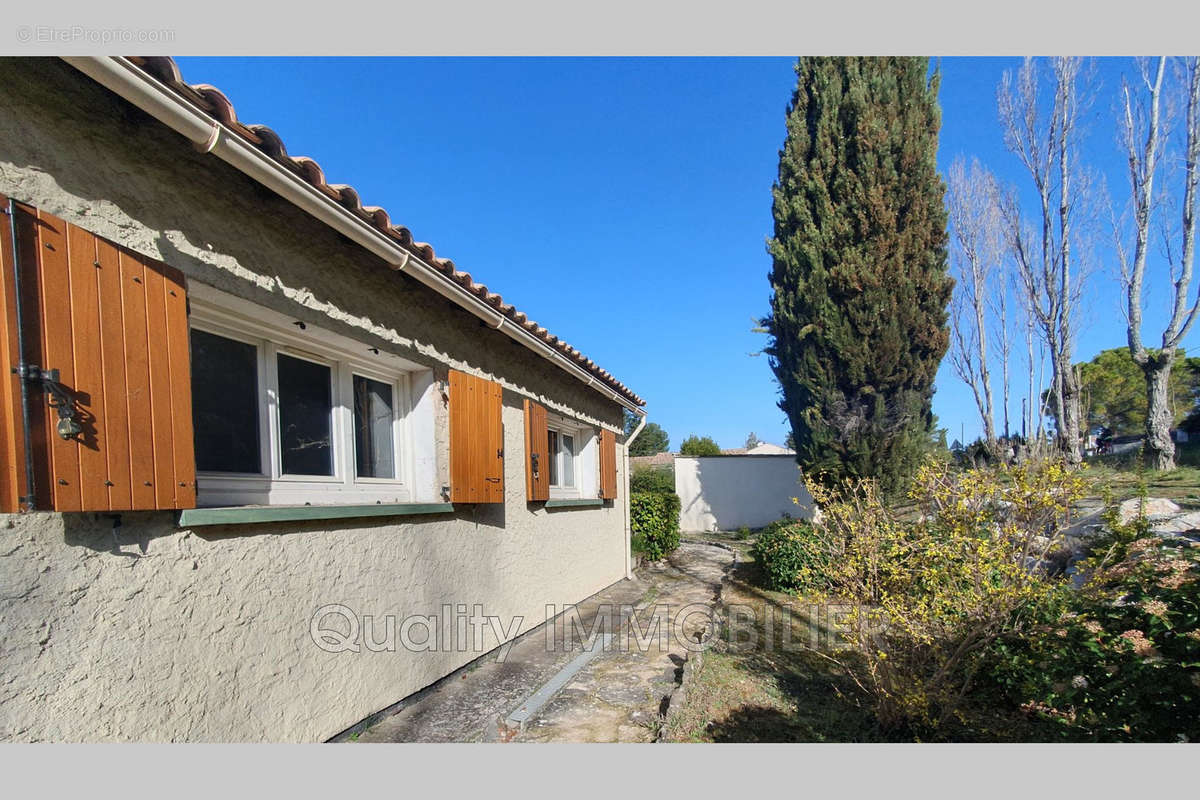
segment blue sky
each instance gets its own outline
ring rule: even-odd
[[[290,153],[317,159],[331,182],[353,184],[366,204],[382,206],[421,239],[609,370],[646,399],[651,418],[667,429],[674,447],[689,433],[712,435],[723,447],[740,446],[751,430],[764,440],[782,442],[788,431],[765,356],[753,356],[766,342],[751,327],[768,309],[770,260],[764,244],[772,229],[770,193],[794,78],[793,59],[495,59],[425,58],[358,59],[180,58],[185,80],[213,84],[230,96],[242,121],[269,125],[282,135]],[[942,59],[943,123],[939,159],[946,166],[956,154],[976,155],[1005,181],[1022,181],[1018,163],[1005,149],[996,115],[995,90],[1003,70],[1019,66],[1018,59]],[[1119,201],[1126,190],[1110,118],[1122,61],[1099,63],[1100,94],[1093,106],[1087,154],[1105,174]],[[1102,274],[1087,294],[1088,322],[1076,349],[1082,359],[1124,342],[1115,278]],[[977,436],[980,427],[969,392],[945,365],[939,374],[934,410],[952,438]]]

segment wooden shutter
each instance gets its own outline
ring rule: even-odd
[[[38,209],[18,204],[16,220],[22,291],[26,362],[59,371],[59,382],[70,394],[82,432],[67,440],[57,433],[58,414],[49,405],[51,394],[39,385],[30,384],[37,507],[59,511],[146,510],[194,507],[196,498],[186,286],[182,272],[119,246]],[[11,277],[11,248],[4,249],[4,272]],[[2,448],[4,475],[8,475],[11,446]],[[15,425],[5,418],[6,433],[20,430],[19,408]],[[5,329],[16,326],[5,304]],[[24,455],[19,453],[18,470],[24,472]],[[2,403],[14,389],[7,386]]]
[[[547,413],[545,407],[526,398],[524,402],[525,424],[525,467],[527,494],[527,501],[544,501],[549,499],[549,463]]]
[[[600,435],[599,449],[600,469],[600,498],[605,499],[614,499],[617,495],[617,484],[616,461],[615,434],[610,430],[602,429]]]
[[[451,369],[449,376],[449,410],[451,503],[504,503],[503,462],[502,392],[500,384]]]

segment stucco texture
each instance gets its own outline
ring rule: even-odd
[[[436,615],[443,604],[483,605],[485,614],[525,618],[521,632],[543,621],[546,605],[577,602],[625,575],[624,497],[602,507],[551,511],[525,503],[522,399],[530,396],[564,415],[620,430],[621,407],[339,236],[210,155],[196,153],[183,139],[56,59],[4,59],[0,67],[0,191],[183,270],[188,277],[431,367],[440,382],[453,367],[497,380],[504,386],[505,504],[458,507],[452,515],[178,530],[170,513],[0,515],[0,740],[316,741],[325,739],[480,656],[480,651],[326,653],[309,638],[310,620],[318,606],[340,602],[362,616]],[[444,403],[437,402],[438,483],[448,484]],[[489,631],[482,651],[498,643]]]

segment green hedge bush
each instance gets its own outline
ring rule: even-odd
[[[674,493],[631,491],[630,498],[631,526],[635,548],[644,553],[651,560],[658,560],[676,549],[680,541],[679,518],[681,507],[680,498]]]
[[[630,489],[631,493],[644,492],[650,492],[674,494],[675,490],[674,472],[671,467],[643,467],[634,469],[631,476]]]
[[[830,552],[807,522],[788,518],[771,523],[760,532],[752,548],[752,554],[761,571],[767,588],[779,591],[823,590],[828,584],[827,578],[830,565]]]

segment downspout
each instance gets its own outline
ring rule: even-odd
[[[631,539],[632,535],[631,522],[631,509],[629,459],[629,447],[641,432],[646,423],[646,410],[640,410],[635,412],[640,418],[637,426],[626,439],[623,450],[624,504],[626,549],[626,580],[633,579]]]
[[[29,391],[29,366],[26,362],[26,350],[24,341],[21,272],[19,260],[19,247],[17,237],[16,212],[15,202],[10,197],[7,209],[9,220],[11,242],[14,286],[16,340],[18,353],[17,373],[19,378],[21,411],[24,441],[24,453],[27,495],[18,499],[18,504],[24,504],[29,511],[35,510],[36,505],[35,476]]]
[[[395,269],[412,277],[531,350],[538,353],[632,412],[645,414],[634,402],[594,379],[593,375],[519,325],[513,324],[486,302],[463,291],[462,287],[392,239],[325,195],[191,104],[121,57],[63,56],[63,60],[190,140],[201,151],[218,157],[378,256]]]

